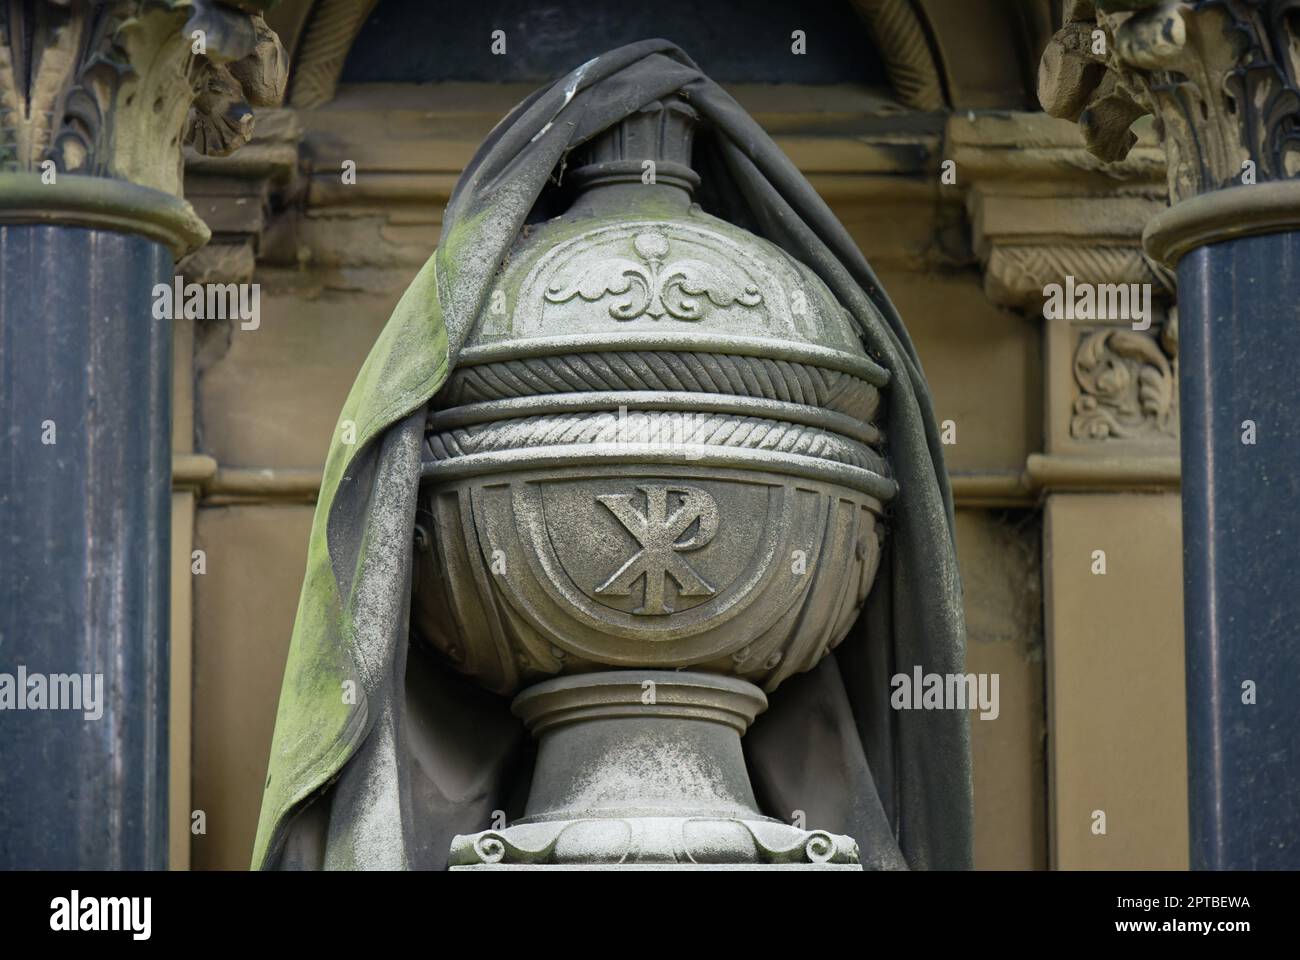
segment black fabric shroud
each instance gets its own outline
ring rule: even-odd
[[[694,166],[703,173],[710,213],[743,225],[778,245],[816,272],[854,317],[868,351],[891,375],[884,406],[887,453],[900,492],[889,507],[885,557],[861,618],[844,642],[814,670],[784,682],[743,742],[762,812],[787,821],[802,810],[807,827],[847,834],[859,840],[867,868],[958,869],[971,866],[972,807],[968,715],[960,710],[891,710],[890,678],[899,673],[964,673],[965,641],[961,588],[955,554],[953,509],[928,388],[909,336],[873,271],[827,205],[757,123],[673,43],[648,39],[605,53],[519,104],[486,138],[457,184],[444,217],[444,238],[462,222],[489,223],[470,263],[438,264],[439,293],[452,364],[516,235],[561,178],[567,153],[646,104],[677,93],[702,117]],[[531,749],[506,700],[484,693],[406,641],[406,610],[393,619],[391,652],[369,691],[364,730],[349,758],[313,797],[277,821],[265,865],[290,869],[399,863],[410,868],[444,869],[451,835],[487,829],[494,810],[514,807],[527,785]],[[390,436],[358,456],[329,516],[331,545],[363,537],[380,509],[413,518],[419,464],[409,451],[424,422],[422,408],[392,422]],[[402,847],[388,858],[368,856],[365,845]],[[370,827],[378,810],[391,821],[385,831]],[[409,581],[395,601],[409,604]]]

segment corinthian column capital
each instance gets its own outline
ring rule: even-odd
[[[1153,113],[1167,154],[1168,186],[1172,203],[1232,186],[1290,180],[1300,172],[1300,0],[1195,0],[1186,3],[1155,0],[1066,0],[1064,27],[1051,39],[1040,64],[1039,96],[1047,113],[1079,122],[1089,149],[1102,160],[1121,160],[1136,141],[1129,125],[1142,114]]]
[[[0,220],[75,222],[145,233],[167,243],[178,254],[203,243],[208,231],[181,199],[185,145],[209,155],[227,155],[251,139],[254,107],[275,105],[282,98],[287,74],[286,52],[260,14],[276,0],[0,0],[0,170],[18,176],[0,178]]]

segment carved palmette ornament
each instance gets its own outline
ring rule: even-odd
[[[640,262],[617,256],[579,265],[574,276],[554,280],[544,295],[549,302],[564,303],[577,296],[587,301],[601,301],[611,296],[615,298],[608,309],[609,315],[616,320],[632,320],[642,316],[659,319],[666,315],[678,320],[700,320],[707,315],[709,305],[727,307],[737,303],[751,307],[761,303],[762,297],[755,283],[729,275],[711,264],[697,259],[667,260],[670,245],[664,231],[648,229],[633,238],[632,246]]]
[[[883,507],[895,492],[875,423],[888,374],[866,355],[849,316],[818,277],[779,248],[692,206],[686,188],[611,180],[591,183],[570,212],[531,231],[517,243],[430,416],[427,430],[413,627],[453,664],[491,690],[508,694],[550,676],[614,667],[702,670],[746,679],[772,690],[786,677],[814,666],[850,630],[870,589],[880,559]]]

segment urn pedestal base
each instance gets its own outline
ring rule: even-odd
[[[567,676],[543,682],[520,693],[511,707],[539,740],[537,760],[524,818],[510,827],[453,838],[449,862],[452,869],[508,869],[562,867],[665,869],[705,867],[730,869],[807,868],[858,869],[858,844],[851,838],[822,831],[806,831],[766,817],[759,813],[745,766],[740,737],[768,702],[759,687],[735,678],[694,672],[623,670]]]

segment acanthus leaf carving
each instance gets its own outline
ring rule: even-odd
[[[1078,121],[1089,150],[1106,162],[1124,158],[1136,139],[1128,127],[1142,114],[1153,113],[1167,151],[1169,196],[1174,202],[1237,183],[1282,180],[1300,176],[1300,0],[1194,0],[1190,2],[1152,2],[1148,0],[1074,0],[1066,5],[1066,23],[1051,41],[1040,66],[1039,93],[1043,107],[1051,115]]]
[[[251,107],[278,104],[288,75],[284,48],[251,4],[214,0],[73,0],[31,3],[0,1],[0,121],[3,125],[3,164],[8,171],[42,171],[50,162],[58,173],[119,178],[179,196],[181,189],[181,146],[188,142],[209,155],[225,155],[247,142],[253,133]]]
[[[221,62],[214,57],[205,72],[196,77],[194,104],[187,123],[186,142],[207,156],[226,156],[251,141],[254,125],[252,107],[272,107],[282,102],[287,82],[287,55],[277,36],[259,15],[237,18],[223,11],[223,22],[235,21],[239,28],[239,42],[230,44],[236,52],[228,62]],[[185,27],[188,35],[194,28],[194,19]]]

